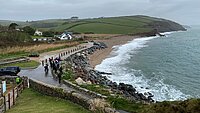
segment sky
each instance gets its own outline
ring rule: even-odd
[[[0,0],[0,20],[17,20],[24,21],[28,20],[30,21],[34,20],[51,19],[64,19],[69,18],[73,16],[77,16],[80,18],[89,18],[106,17],[121,16],[142,15],[146,15],[150,16],[159,17],[172,20],[185,25],[200,25],[200,0]]]

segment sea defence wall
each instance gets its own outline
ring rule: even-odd
[[[90,96],[85,95],[80,92],[79,92],[72,90],[66,90],[52,85],[46,84],[42,82],[32,79],[29,79],[29,87],[41,93],[42,94],[54,97],[56,97],[64,99],[69,100],[80,105],[89,110],[91,110],[95,98],[91,98]],[[118,113],[117,111],[109,107],[106,107],[100,110],[104,112],[105,113]],[[79,89],[82,90],[84,89]]]

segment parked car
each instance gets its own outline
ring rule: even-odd
[[[20,68],[16,66],[11,66],[13,67],[9,67],[1,68],[0,71],[0,76],[8,75],[12,76],[16,76],[21,70]]]
[[[39,57],[39,53],[35,52],[31,53],[27,56],[30,57]]]

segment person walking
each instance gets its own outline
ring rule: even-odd
[[[61,84],[62,74],[63,74],[63,70],[62,66],[60,66],[58,75],[59,83],[60,84]]]
[[[17,76],[16,81],[17,85],[18,84],[21,82],[20,77]]]
[[[63,74],[63,70],[62,66],[60,66],[59,71],[59,72]]]
[[[48,64],[46,63],[44,67],[45,74],[46,72],[47,74],[49,69],[48,68]]]
[[[55,73],[57,73],[57,68],[55,62],[53,60],[52,66]]]
[[[44,66],[44,60],[42,60],[42,66]]]

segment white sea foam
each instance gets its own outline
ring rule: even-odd
[[[176,31],[172,32],[168,32],[160,33],[162,35],[169,35],[173,33],[178,32]]]
[[[157,38],[160,36],[156,36],[154,37],[148,37],[135,39],[132,41],[124,45],[120,46],[115,46],[115,51],[113,51],[111,57],[104,60],[103,60],[101,64],[96,66],[95,69],[101,71],[105,72],[109,72],[113,74],[112,76],[108,76],[109,79],[118,83],[122,82],[124,83],[131,84],[136,88],[138,92],[144,93],[147,92],[151,92],[154,96],[154,98],[153,99],[157,101],[170,100],[182,100],[187,98],[187,95],[185,95],[180,91],[175,89],[173,86],[169,85],[163,83],[163,79],[162,76],[157,75],[150,79],[148,79],[144,76],[140,70],[128,69],[122,65],[129,61],[130,57],[131,59],[131,54],[135,53],[136,54],[138,50],[144,47],[148,47],[147,42],[155,38]],[[172,33],[170,33],[165,33],[165,35],[168,35]]]

